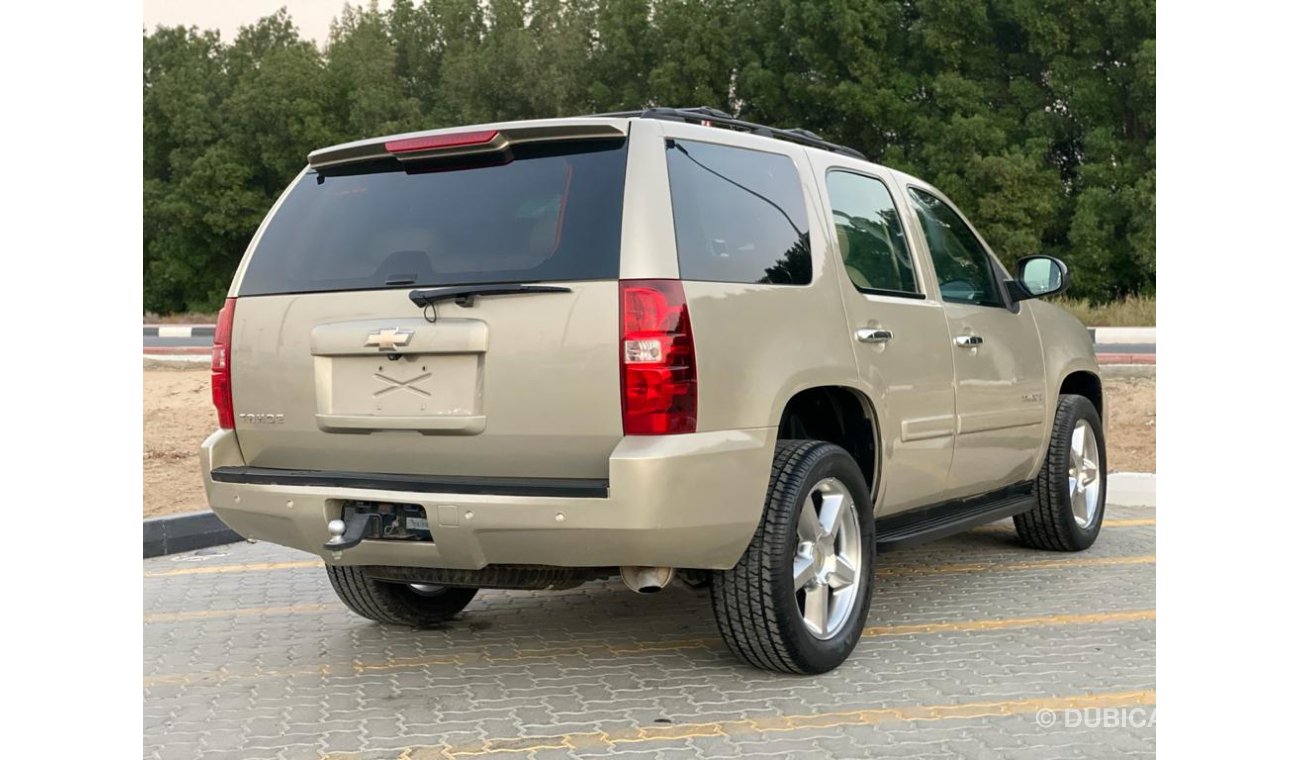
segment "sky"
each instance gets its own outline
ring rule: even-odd
[[[166,26],[196,26],[202,29],[219,29],[223,41],[233,40],[240,26],[250,24],[262,17],[272,14],[281,7],[286,7],[303,37],[321,43],[327,41],[330,23],[341,11],[345,0],[143,0],[143,27],[149,31],[159,24]],[[391,0],[378,0],[381,9],[391,6]],[[353,0],[354,6],[363,3]]]

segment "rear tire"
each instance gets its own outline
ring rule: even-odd
[[[875,529],[869,489],[857,463],[844,449],[829,443],[807,440],[778,440],[763,517],[748,548],[733,569],[713,573],[712,603],[722,638],[734,655],[761,669],[800,674],[824,673],[840,665],[852,652],[860,637],[870,604],[875,560]]]
[[[327,566],[326,571],[331,583],[340,600],[354,613],[380,623],[421,628],[431,627],[450,619],[466,607],[479,590],[474,588],[397,583],[370,579],[364,573],[363,568],[355,566]]]
[[[1056,551],[1081,551],[1090,547],[1098,537],[1103,520],[1106,494],[1106,457],[1104,433],[1098,413],[1090,400],[1078,395],[1062,394],[1059,400],[1046,459],[1035,481],[1033,490],[1037,505],[1032,509],[1014,518],[1015,527],[1022,541],[1033,548]]]

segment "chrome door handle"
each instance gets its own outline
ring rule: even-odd
[[[980,345],[984,342],[982,337],[977,335],[963,335],[955,338],[954,343],[960,347],[972,348]]]
[[[877,328],[859,328],[855,334],[857,340],[864,343],[868,343],[881,344],[889,342],[893,337],[893,333],[888,330]]]

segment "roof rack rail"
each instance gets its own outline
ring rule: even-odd
[[[600,117],[657,119],[718,126],[784,140],[866,160],[865,154],[852,148],[827,141],[811,131],[799,128],[783,129],[741,120],[721,110],[701,106],[689,108],[652,107],[641,110],[596,114]]]

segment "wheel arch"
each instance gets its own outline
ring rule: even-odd
[[[1052,427],[1061,394],[1078,395],[1088,399],[1096,409],[1104,431],[1106,427],[1106,408],[1104,402],[1104,389],[1098,365],[1094,362],[1089,363],[1079,360],[1062,369],[1056,382],[1047,386],[1048,396],[1045,412],[1046,416],[1044,432],[1038,455],[1035,460],[1033,472],[1037,473],[1045,460],[1049,446]]]
[[[879,420],[874,403],[862,390],[851,386],[828,384],[803,388],[792,394],[783,405],[778,423],[777,439],[797,439],[806,438],[826,441],[843,447],[857,462],[871,492],[873,501],[877,498],[883,468]]]
[[[1058,388],[1058,397],[1063,394],[1078,395],[1088,399],[1093,405],[1101,419],[1105,420],[1104,395],[1102,381],[1098,374],[1088,370],[1075,370],[1067,374],[1060,382]]]

